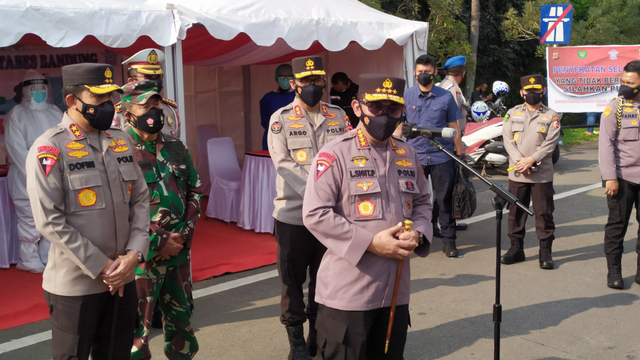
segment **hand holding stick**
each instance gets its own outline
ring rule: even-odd
[[[398,264],[396,280],[393,295],[391,307],[387,335],[386,334],[385,355],[388,350],[391,334],[395,312],[396,305],[399,289],[403,267],[404,260],[400,260]],[[411,232],[411,228],[413,223],[411,220],[404,220],[404,232]]]

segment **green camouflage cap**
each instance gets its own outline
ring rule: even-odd
[[[157,92],[156,82],[149,80],[143,80],[129,83],[122,87],[123,93],[122,102],[132,102],[133,104],[140,105],[144,104],[152,97],[156,95],[160,97],[162,96]]]

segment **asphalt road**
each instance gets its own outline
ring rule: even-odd
[[[557,165],[554,184],[556,195],[564,195],[555,201],[556,237],[553,248],[556,270],[542,271],[538,265],[538,242],[535,236],[534,221],[529,218],[525,243],[527,262],[502,267],[502,298],[501,359],[550,359],[640,359],[640,313],[638,305],[640,286],[634,283],[636,267],[635,247],[639,225],[633,220],[626,237],[623,261],[624,290],[611,290],[606,285],[606,261],[603,254],[603,232],[607,211],[603,188],[596,188],[568,196],[566,192],[599,183],[600,179],[597,163],[597,144],[591,143],[564,150]],[[449,260],[442,252],[440,239],[433,239],[432,252],[426,259],[416,258],[411,263],[412,280],[410,309],[412,326],[409,331],[405,354],[405,359],[492,359],[494,349],[494,327],[492,316],[495,287],[495,221],[493,216],[470,224],[468,231],[458,233],[458,246],[463,257]],[[194,288],[210,293],[199,292],[193,321],[200,347],[197,359],[286,359],[288,348],[286,333],[279,321],[279,279],[273,276],[274,265],[237,274],[230,274],[196,283]],[[33,334],[41,334],[50,329],[49,320],[0,331],[0,359],[50,359],[51,340],[27,344]],[[474,180],[478,196],[476,216],[492,212],[491,201],[493,194],[484,183]],[[154,358],[163,358],[161,331],[154,331],[151,343]],[[490,171],[492,181],[507,188],[506,175]],[[3,346],[15,338],[22,347],[2,354]],[[508,247],[505,216],[502,241],[503,253]],[[250,282],[257,274],[265,278],[243,286],[239,281]]]

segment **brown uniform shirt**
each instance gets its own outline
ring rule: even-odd
[[[511,108],[505,116],[502,132],[505,147],[509,156],[509,167],[514,167],[516,160],[531,156],[537,161],[535,165],[537,172],[532,172],[528,175],[524,175],[514,170],[509,172],[509,179],[517,182],[530,183],[543,183],[553,181],[553,164],[551,155],[557,143],[560,133],[560,121],[555,111],[542,104],[536,111],[528,111],[525,104]]]
[[[415,253],[422,257],[428,256],[432,235],[430,189],[419,160],[413,147],[399,138],[391,138],[385,149],[373,149],[362,132],[360,124],[357,129],[346,134],[324,146],[314,160],[312,171],[308,178],[303,207],[304,224],[327,248],[318,271],[316,287],[316,301],[332,308],[347,311],[362,311],[390,306],[394,288],[398,261],[377,256],[366,250],[375,234],[396,225],[406,219],[414,221],[413,228],[425,234],[430,241],[416,248]],[[397,305],[409,304],[410,288],[410,276],[409,259],[405,259]]]
[[[292,103],[278,110],[271,116],[268,134],[268,147],[277,172],[276,186],[277,194],[274,202],[275,206],[273,217],[279,221],[294,225],[303,225],[302,216],[302,203],[308,175],[310,171],[312,160],[320,148],[332,140],[350,130],[348,118],[342,109],[337,106],[321,102],[316,113],[309,113],[304,110],[297,97]]]
[[[611,180],[619,178],[636,184],[640,183],[640,116],[639,104],[637,100],[630,101],[624,100],[621,96],[611,101],[605,109],[601,118],[599,141],[599,165],[603,180]],[[620,115],[620,129],[618,129],[617,113],[619,100],[621,100]]]
[[[461,119],[458,119],[458,124],[461,132],[464,132],[466,128],[467,118],[466,101],[458,84],[456,80],[449,76],[446,76],[443,81],[438,84],[438,86],[450,92],[453,96],[457,105],[460,110],[462,116]]]
[[[173,101],[163,97],[160,104],[165,115],[165,123],[162,129],[163,133],[179,138],[180,136],[180,122],[177,113],[177,104]],[[114,122],[112,123],[112,127],[116,127],[126,132],[131,128],[127,120],[124,116],[124,112],[121,107],[121,102],[115,105],[116,109],[116,113],[114,117]]]
[[[108,291],[108,287],[99,276],[109,259],[114,260],[128,250],[136,250],[146,255],[149,247],[149,214],[148,189],[137,162],[132,141],[126,133],[116,129],[85,134],[65,112],[61,123],[47,131],[34,142],[27,157],[27,187],[36,227],[41,234],[52,243],[48,262],[43,275],[43,289],[50,293],[63,296],[76,296],[93,294]],[[133,281],[134,273],[128,281]]]

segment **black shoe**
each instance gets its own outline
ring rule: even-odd
[[[459,231],[463,231],[468,229],[468,224],[464,223],[456,223],[456,230]]]
[[[621,273],[621,260],[622,254],[613,255],[607,254],[606,256],[608,269],[607,280],[607,287],[615,289],[624,289],[624,284],[623,279]]]
[[[516,263],[525,261],[525,254],[523,248],[523,239],[511,239],[511,248],[501,258],[501,263],[508,265]]]
[[[552,240],[548,240],[544,241],[540,241],[539,258],[540,269],[554,269],[554,264],[551,253],[552,244]]]
[[[163,329],[162,314],[162,313],[158,307],[157,303],[156,303],[153,314],[151,326],[156,329]]]
[[[459,253],[457,248],[455,242],[444,242],[443,245],[442,251],[446,254],[446,256],[450,258],[454,257],[458,257]]]
[[[296,326],[287,326],[286,328],[290,345],[290,352],[288,358],[290,360],[311,360],[304,338],[303,324]]]
[[[315,327],[315,324],[316,320],[314,319],[309,319],[309,333],[307,339],[307,343],[306,341],[308,351],[310,356],[313,357],[316,355],[317,351],[317,331]]]

